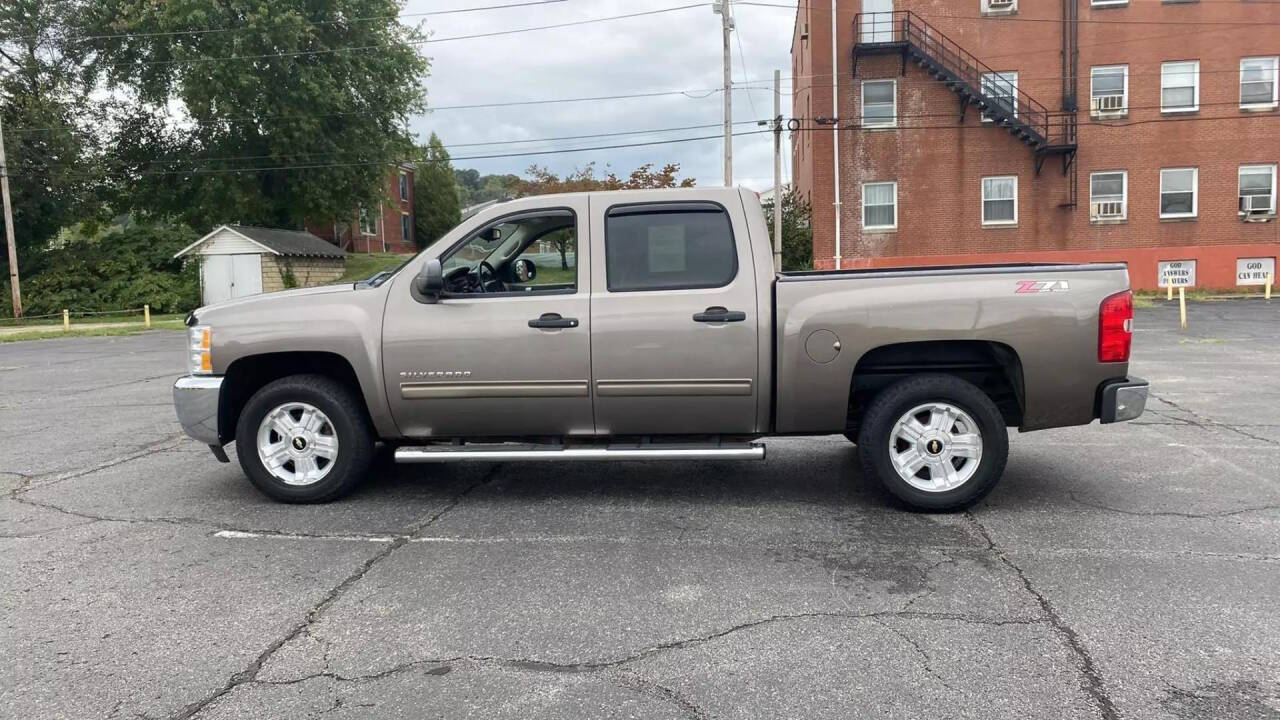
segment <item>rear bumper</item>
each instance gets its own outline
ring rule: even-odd
[[[223,378],[212,376],[186,376],[178,379],[173,388],[173,396],[176,413],[183,430],[191,437],[205,444],[219,447],[223,444],[219,436],[218,421],[219,399]]]
[[[1144,413],[1150,383],[1140,378],[1130,377],[1122,380],[1109,381],[1100,387],[1098,400],[1099,416],[1102,423],[1122,422],[1135,419]]]

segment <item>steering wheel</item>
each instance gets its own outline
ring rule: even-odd
[[[507,289],[497,275],[496,269],[486,260],[482,260],[476,267],[475,272],[478,291],[482,293],[489,292],[503,292]]]

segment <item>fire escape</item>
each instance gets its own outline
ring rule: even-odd
[[[1076,129],[1076,114],[1073,110],[1051,111],[1041,103],[1003,81],[998,73],[909,10],[856,14],[854,22],[853,70],[856,76],[859,57],[871,55],[900,54],[902,59],[902,74],[905,75],[908,61],[914,62],[939,82],[957,94],[960,104],[960,122],[964,122],[969,105],[977,106],[982,115],[1032,149],[1037,176],[1048,157],[1061,156],[1064,176],[1071,171],[1077,150]]]

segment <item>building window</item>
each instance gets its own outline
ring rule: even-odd
[[[981,77],[982,92],[996,104],[1014,117],[1017,117],[1017,96],[1018,74],[1015,70],[1010,72],[983,73]],[[995,118],[984,113],[982,117],[982,122],[992,122]]]
[[[407,173],[401,172],[399,175],[399,192],[400,200],[407,201],[409,197],[409,181]]]
[[[982,178],[982,225],[1017,225],[1017,176],[999,176]]]
[[[1276,215],[1276,184],[1277,164],[1263,165],[1241,166],[1239,170],[1239,211],[1242,216]]]
[[[861,127],[866,128],[890,128],[896,126],[896,80],[891,80],[862,81],[862,110]]]
[[[982,12],[992,14],[1003,14],[1016,12],[1017,8],[1017,0],[982,0]]]
[[[1109,221],[1124,220],[1127,215],[1127,171],[1109,171],[1107,172],[1095,172],[1090,175],[1090,221]]]
[[[1197,202],[1198,172],[1197,168],[1179,168],[1175,169],[1162,169],[1160,177],[1160,218],[1185,218],[1196,217],[1198,208]]]
[[[1130,0],[1091,0],[1091,7],[1095,8],[1128,6]]]
[[[1167,62],[1162,64],[1161,75],[1161,112],[1193,112],[1198,110],[1199,90],[1199,61],[1187,61],[1185,62]]]
[[[1096,67],[1091,69],[1091,116],[1096,117],[1122,117],[1127,113],[1128,65]]]
[[[1276,108],[1280,103],[1280,98],[1277,94],[1277,70],[1280,57],[1243,58],[1240,63],[1240,108],[1251,109],[1263,109]]]
[[[895,230],[897,226],[897,182],[885,182],[883,183],[867,183],[862,185],[863,219],[863,229],[877,231]]]
[[[364,235],[377,235],[377,220],[376,215],[366,208],[360,208],[359,213],[359,226],[360,232]]]
[[[401,218],[401,230],[402,240],[406,243],[412,242],[412,228],[410,215],[406,213],[402,213]]]

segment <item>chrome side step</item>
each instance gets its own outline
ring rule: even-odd
[[[766,457],[764,443],[747,443],[719,444],[643,444],[633,443],[602,446],[579,446],[561,447],[546,445],[495,444],[416,446],[399,447],[395,452],[395,462],[400,463],[496,462],[516,460],[527,461],[608,461],[633,460],[762,460]]]

